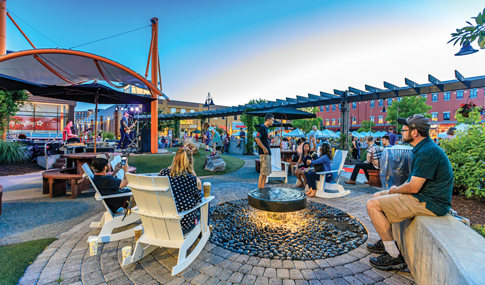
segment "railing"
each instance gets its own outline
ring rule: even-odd
[[[58,134],[51,140],[48,139],[45,143],[44,146],[44,153],[46,161],[46,170],[48,170],[48,160],[49,154],[48,156],[47,146],[48,144],[56,141],[59,136],[64,134],[65,131],[66,133],[66,140],[62,139],[62,145],[64,146],[66,142],[67,138],[68,140],[67,132],[68,131],[64,130],[62,132]],[[49,133],[49,137],[50,139],[50,135]]]

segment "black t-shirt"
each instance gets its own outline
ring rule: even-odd
[[[245,138],[245,132],[243,131],[241,131],[240,136],[241,138]]]
[[[264,147],[268,150],[269,153],[267,154],[271,155],[271,151],[269,145],[269,141],[268,136],[269,136],[268,132],[268,128],[263,124],[260,128],[256,136],[256,138],[259,138]],[[262,148],[261,148],[258,143],[259,153],[260,154],[264,154],[264,152]]]
[[[121,185],[121,180],[115,177],[111,176],[95,175],[93,181],[102,196],[123,193],[123,191],[119,189],[120,183]],[[119,197],[117,198],[104,199],[106,203],[112,212],[115,213],[119,208],[123,206],[123,204],[128,197]]]

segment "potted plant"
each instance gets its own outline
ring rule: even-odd
[[[475,107],[480,114],[483,110],[483,107],[477,107],[477,105],[472,102],[470,103],[465,103],[461,104],[459,109],[456,111],[464,117],[469,117],[470,112],[472,112]]]

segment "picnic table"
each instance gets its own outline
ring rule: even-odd
[[[292,162],[292,157],[297,154],[297,151],[289,150],[281,150],[281,160],[285,162]]]
[[[60,156],[63,157],[67,158],[67,162],[66,163],[67,167],[73,167],[77,168],[77,174],[84,174],[84,170],[82,169],[82,165],[86,162],[90,168],[91,162],[97,155],[103,153],[97,153],[97,154],[91,153],[70,153],[68,154],[64,154]],[[121,153],[110,153],[114,156],[120,156],[123,154]],[[86,190],[89,189],[89,183],[87,183],[87,188],[82,190]]]

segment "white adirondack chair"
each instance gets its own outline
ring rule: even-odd
[[[344,164],[348,151],[336,150],[331,166],[331,171],[321,172],[316,173],[320,175],[320,179],[317,183],[317,189],[316,196],[322,198],[335,198],[344,196],[350,194],[350,190],[346,190],[339,183],[340,176],[343,169]],[[332,172],[333,176],[331,183],[325,182],[325,175]],[[336,191],[338,192],[328,192],[324,190]]]
[[[129,229],[118,233],[113,233],[114,228],[125,226],[140,220],[139,214],[133,212],[125,217],[123,221],[124,213],[121,211],[114,213],[110,210],[105,201],[105,199],[131,196],[132,192],[128,192],[111,195],[101,195],[93,181],[94,174],[87,164],[83,164],[82,167],[85,173],[85,175],[89,180],[96,192],[95,199],[102,202],[106,209],[106,211],[99,222],[92,222],[90,225],[91,228],[102,228],[98,236],[91,236],[87,239],[97,238],[99,243],[105,243],[124,239],[134,237],[134,228]]]
[[[288,172],[289,166],[291,163],[281,161],[281,152],[280,148],[271,148],[271,170],[269,175],[267,176],[266,183],[269,181],[269,178],[276,177],[280,177],[284,178],[284,183],[287,183]],[[285,168],[283,171],[281,163],[285,164]]]
[[[144,232],[138,240],[132,255],[125,258],[122,262],[122,266],[126,266],[135,262],[146,256],[159,247],[178,248],[179,250],[177,265],[172,268],[172,275],[176,275],[185,269],[194,261],[206,244],[210,235],[210,231],[208,223],[209,202],[215,197],[203,198],[201,203],[192,209],[184,212],[178,213],[168,177],[126,174],[131,189],[138,207],[135,212],[141,216]],[[193,230],[184,235],[180,221],[186,214],[199,209],[201,213],[200,222]],[[198,238],[201,233],[201,238],[196,246],[187,257],[187,251],[194,243]]]

